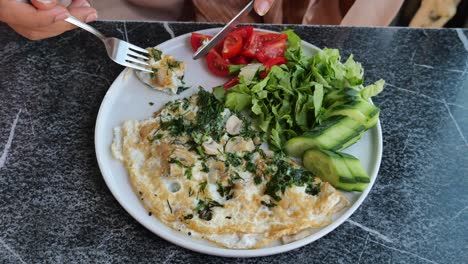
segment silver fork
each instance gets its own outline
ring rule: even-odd
[[[105,45],[108,55],[113,61],[124,66],[147,72],[153,72],[150,70],[145,68],[144,66],[149,66],[148,62],[144,60],[149,60],[148,56],[149,52],[145,49],[139,47],[117,38],[111,37],[105,37],[104,35],[94,28],[72,16],[71,16],[64,20],[70,23],[87,31],[93,34],[103,41]]]

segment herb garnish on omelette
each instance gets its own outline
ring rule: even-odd
[[[311,228],[321,227],[330,223],[332,214],[350,204],[343,195],[328,183],[323,182],[285,156],[262,148],[262,137],[252,126],[251,122],[242,115],[229,110],[210,93],[200,89],[199,93],[187,98],[170,102],[152,117],[142,121],[128,120],[114,130],[115,137],[112,147],[113,155],[123,162],[128,169],[133,187],[140,195],[145,207],[161,221],[172,228],[199,238],[203,238],[228,248],[245,249],[262,247],[280,238],[289,241],[295,235]]]

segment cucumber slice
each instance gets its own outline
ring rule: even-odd
[[[365,172],[359,160],[352,156],[344,153],[337,153],[317,148],[306,151],[303,157],[303,163],[306,169],[312,172],[323,180],[328,182],[337,188],[347,191],[363,191],[367,186],[370,179]]]
[[[327,111],[330,111],[334,109],[343,105],[351,105],[361,99],[357,97],[347,97],[340,100],[335,101],[327,107],[325,108],[330,110]]]
[[[365,129],[364,129],[358,133],[356,133],[354,138],[352,138],[340,146],[335,147],[333,150],[336,151],[341,151],[347,148],[355,143],[360,139],[361,139],[364,133],[369,129],[373,127],[377,124],[379,117],[380,110],[381,109],[377,108],[370,115],[371,117],[365,126]]]
[[[370,118],[367,124],[366,123],[366,128],[368,129],[374,127],[378,122],[379,117],[380,113],[380,109],[376,107],[376,109],[370,114]]]
[[[366,130],[367,129],[363,126],[362,126],[358,128],[354,133],[350,134],[348,138],[344,139],[340,145],[336,145],[335,147],[330,150],[335,151],[341,151],[345,149],[358,141],[363,135]]]
[[[325,118],[340,115],[344,115],[349,117],[363,124],[367,124],[378,109],[377,107],[370,103],[361,99],[355,100],[351,102],[347,102],[329,109],[326,114]]]
[[[359,182],[368,183],[370,182],[370,178],[366,171],[364,169],[359,159],[349,154],[345,153],[338,153],[343,159],[347,167],[355,179]]]
[[[368,183],[363,183],[360,182],[356,183],[339,183],[339,186],[335,186],[335,187],[344,191],[353,192],[351,191],[363,192],[368,185]]]
[[[324,99],[324,105],[328,108],[330,104],[331,104],[338,101],[351,101],[356,100],[362,98],[360,94],[360,91],[352,88],[344,88],[346,89],[341,89],[332,91],[326,94],[325,98]]]
[[[333,152],[317,148],[309,150],[304,154],[303,161],[305,167],[319,177],[325,181],[330,182],[333,186],[337,186],[341,183],[345,183],[349,184],[358,182],[354,178],[344,162],[342,157],[338,154]]]
[[[292,138],[286,142],[284,148],[287,154],[292,156],[299,157],[308,149],[316,147],[319,147],[323,149],[328,149],[332,150],[339,149],[349,141],[356,137],[359,133],[365,129],[365,126],[350,118],[345,116],[336,116],[330,118],[319,126],[308,132],[307,132],[300,136]]]
[[[337,151],[341,151],[347,148],[355,143],[360,139],[361,139],[366,130],[362,130],[361,132],[357,133],[355,137],[352,138],[346,142],[342,145],[338,146],[332,150]]]

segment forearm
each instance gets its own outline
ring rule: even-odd
[[[394,18],[400,9],[404,1],[405,0],[356,0],[354,4],[350,9],[342,20],[341,25],[348,26],[388,26]]]
[[[141,6],[153,8],[172,10],[176,9],[178,10],[182,8],[184,4],[185,0],[126,0],[129,2],[136,5]]]

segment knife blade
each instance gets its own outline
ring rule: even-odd
[[[239,23],[239,19],[241,18],[245,15],[251,12],[254,6],[254,0],[252,0],[229,22],[208,42],[196,51],[194,55],[193,54],[193,59],[195,60],[205,55],[212,49],[230,33]]]

